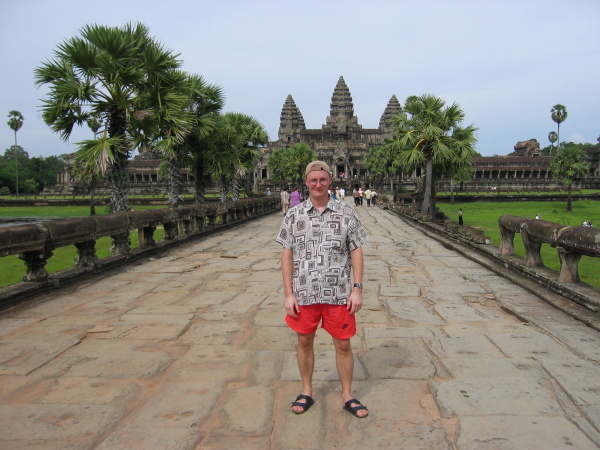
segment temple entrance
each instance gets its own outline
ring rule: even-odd
[[[344,165],[338,165],[336,166],[337,172],[337,176],[340,178],[345,178],[346,174],[344,172]]]

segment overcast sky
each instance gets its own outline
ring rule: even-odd
[[[465,125],[472,124],[479,128],[477,149],[483,156],[507,155],[518,141],[536,138],[543,147],[549,144],[548,133],[557,129],[549,114],[553,105],[560,103],[567,107],[568,118],[561,126],[561,141],[596,143],[600,133],[600,0],[411,0],[242,0],[103,0],[98,2],[77,0],[0,0],[0,112],[4,118],[0,126],[0,153],[14,145],[14,134],[7,124],[9,110],[17,109],[26,117],[17,142],[32,156],[48,156],[74,152],[78,141],[91,137],[88,129],[75,132],[67,144],[41,120],[40,105],[46,89],[34,87],[34,69],[53,56],[53,50],[66,39],[80,34],[80,29],[88,23],[121,26],[127,22],[142,22],[150,28],[150,34],[180,55],[184,69],[222,87],[226,97],[225,110],[251,114],[265,126],[271,139],[276,141],[282,107],[288,94],[292,95],[305,120],[307,128],[321,128],[329,114],[331,97],[339,76],[343,76],[351,92],[357,121],[365,128],[377,128],[381,116],[393,93],[402,104],[408,96],[430,93],[460,105],[466,114]]]

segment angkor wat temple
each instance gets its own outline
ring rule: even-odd
[[[318,129],[307,129],[301,112],[289,94],[282,108],[277,142],[270,142],[260,167],[255,173],[255,185],[261,190],[275,187],[269,182],[268,157],[274,150],[302,142],[310,145],[320,159],[327,162],[332,169],[336,185],[347,187],[369,185],[372,181],[363,159],[371,147],[384,144],[385,140],[394,137],[391,120],[401,107],[396,95],[392,95],[380,119],[378,129],[365,129],[358,123],[358,119],[354,114],[354,108],[350,91],[343,77],[340,77],[332,95],[330,112],[323,126]],[[474,172],[473,180],[463,184],[464,188],[484,189],[493,187],[508,189],[527,189],[553,187],[557,183],[552,178],[550,166],[553,156],[543,156],[537,140],[531,139],[516,144],[512,153],[506,156],[478,157],[473,160]],[[401,188],[408,190],[416,189],[421,174],[419,170],[411,177],[401,180],[388,180],[386,187]],[[588,158],[593,170],[591,175],[594,179],[587,180],[586,184],[597,183],[600,176],[599,153],[590,152]],[[450,180],[440,180],[438,189],[449,189]]]

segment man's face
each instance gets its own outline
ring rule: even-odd
[[[311,196],[316,198],[324,196],[328,196],[328,188],[330,187],[332,179],[331,175],[325,171],[311,171],[306,176],[305,180],[305,184],[309,190]]]

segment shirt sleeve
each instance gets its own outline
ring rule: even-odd
[[[364,243],[368,241],[368,237],[365,230],[355,212],[353,210],[348,227],[348,232],[347,241],[348,251],[351,252],[356,249],[363,246]]]
[[[287,249],[292,250],[293,248],[293,236],[291,226],[292,221],[290,216],[286,216],[283,221],[280,227],[278,234],[276,238],[276,242],[277,242]]]

